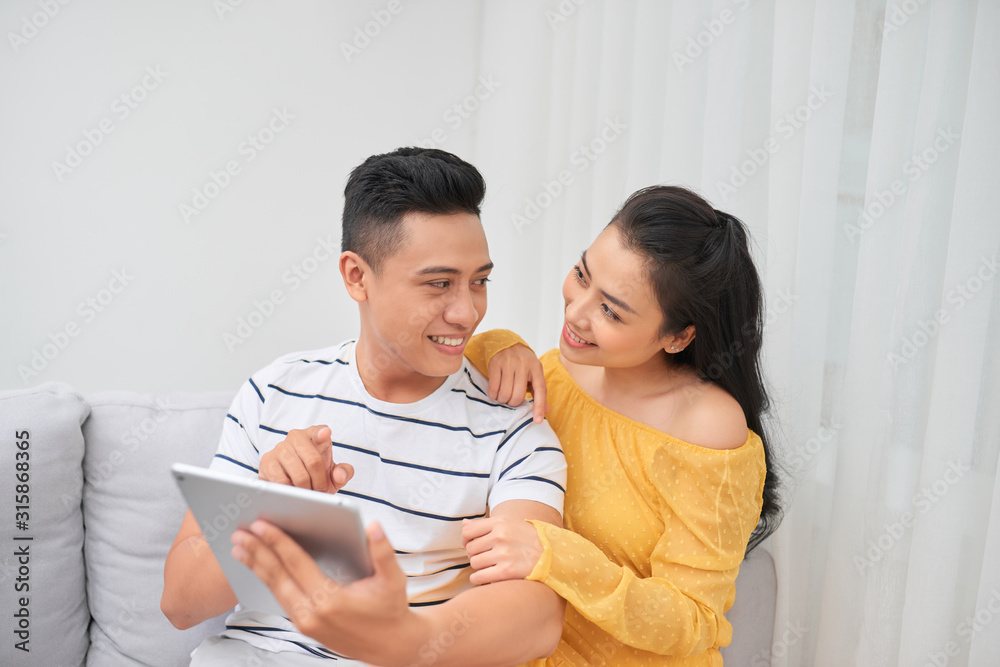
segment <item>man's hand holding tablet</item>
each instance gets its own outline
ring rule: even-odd
[[[208,543],[230,587],[244,607],[282,616],[285,612],[263,581],[232,556],[232,534],[251,525],[278,527],[297,543],[297,549],[310,555],[310,562],[332,580],[345,584],[370,577],[374,572],[360,515],[356,507],[347,499],[289,485],[231,475],[183,464],[174,464],[172,470],[179,487],[200,527],[200,534]]]
[[[253,572],[270,590],[289,618],[300,631],[342,655],[358,657],[378,665],[411,665],[421,649],[427,650],[427,638],[447,636],[455,617],[449,614],[446,625],[440,627],[429,617],[409,607],[406,589],[406,577],[397,562],[394,549],[377,522],[369,525],[366,534],[374,574],[346,585],[338,584],[319,568],[312,556],[282,530],[269,523],[258,521],[234,533],[232,555]]]
[[[288,432],[287,437],[272,450],[262,454],[259,469],[259,479],[322,492],[335,493],[344,487],[354,474],[353,466],[349,464],[336,464],[333,460],[332,452],[331,429],[324,425],[315,425],[303,430],[292,429]]]

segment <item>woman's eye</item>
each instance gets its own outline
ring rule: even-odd
[[[574,270],[576,274],[577,279],[581,284],[585,282],[584,276],[578,264],[574,266]]]
[[[620,322],[620,319],[607,305],[602,303],[601,305],[602,313],[610,319]]]

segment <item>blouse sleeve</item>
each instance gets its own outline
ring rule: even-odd
[[[512,331],[501,329],[495,329],[476,335],[470,340],[465,349],[464,355],[484,376],[488,377],[488,365],[493,356],[501,351],[520,343],[530,348],[522,338]]]
[[[722,647],[731,643],[732,627],[722,614],[732,606],[735,593],[734,583],[750,536],[760,514],[760,496],[763,486],[763,463],[753,466],[741,465],[723,452],[714,452],[726,457],[722,466],[712,465],[711,479],[683,479],[674,460],[658,451],[650,464],[650,477],[662,494],[655,504],[666,529],[655,545],[650,558],[651,577],[644,578],[611,560],[600,548],[575,532],[532,520],[544,550],[528,579],[544,582],[592,622],[624,644],[661,655],[681,657],[695,655],[717,645]]]

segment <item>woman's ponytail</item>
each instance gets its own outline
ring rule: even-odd
[[[691,190],[670,186],[655,186],[638,191],[625,202],[611,223],[619,230],[625,246],[646,258],[654,290],[664,315],[662,334],[675,334],[692,324],[696,327],[695,339],[682,351],[672,356],[676,362],[692,367],[701,378],[715,383],[735,398],[744,411],[748,427],[760,436],[763,443],[767,468],[760,521],[748,543],[747,554],[776,529],[780,520],[779,481],[763,419],[770,407],[760,362],[764,320],[764,304],[761,283],[749,249],[749,234],[744,224],[732,215],[715,209]]]

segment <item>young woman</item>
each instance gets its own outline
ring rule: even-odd
[[[488,518],[467,522],[463,531],[477,584],[522,578],[543,582],[569,601],[561,643],[546,665],[722,665],[718,648],[731,642],[732,628],[723,615],[734,601],[734,582],[744,555],[775,529],[780,512],[761,416],[769,405],[759,369],[763,311],[760,282],[748,249],[747,233],[742,223],[684,188],[657,186],[635,192],[571,270],[563,286],[565,320],[559,347],[545,354],[540,361],[510,332],[492,331],[474,338],[465,354],[483,371],[490,370],[490,396],[515,403],[529,381],[533,385],[539,415],[547,395],[551,408],[548,417],[564,448],[569,470],[563,530],[544,523]]]

